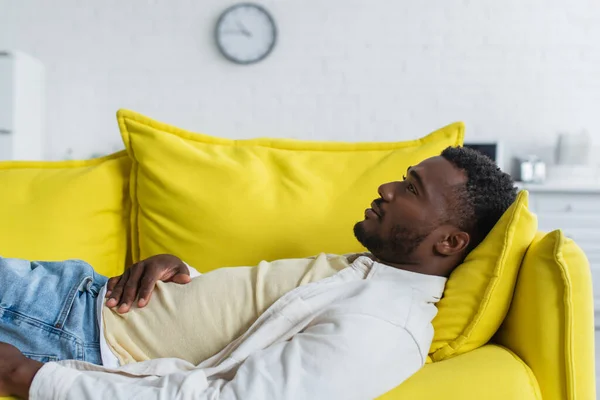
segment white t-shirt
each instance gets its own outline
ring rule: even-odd
[[[104,330],[104,324],[102,312],[105,302],[105,298],[107,290],[107,284],[101,290],[97,298],[97,304],[96,302],[98,323],[100,334],[100,349],[102,362],[103,366],[110,368],[115,368],[119,367],[119,362],[116,356],[112,352],[106,341]],[[184,263],[188,268],[190,275],[192,279],[202,274],[185,262]]]

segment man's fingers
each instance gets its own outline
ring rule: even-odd
[[[189,274],[184,274],[180,273],[176,275],[171,279],[172,282],[180,284],[185,284],[189,283],[192,279]]]
[[[137,303],[139,307],[144,307],[150,300],[157,281],[172,282],[180,284],[187,284],[192,280],[187,265],[175,256],[165,254],[153,256],[134,265],[130,268],[120,277],[111,278],[107,285],[107,295],[108,299],[106,303],[108,307],[118,307],[116,312],[123,313],[128,312],[134,302],[138,299]]]
[[[114,307],[118,304],[121,299],[122,291],[123,293],[124,286],[128,279],[130,272],[130,268],[124,272],[124,274],[119,277],[112,278],[110,279],[115,279],[116,282],[113,287],[109,296],[109,298],[105,304],[110,308]]]
[[[147,265],[141,280],[138,295],[138,306],[143,307],[147,305],[156,286],[157,281],[174,282],[180,284],[188,284],[191,280],[187,266],[183,265],[173,268],[165,268],[159,264],[151,265]]]
[[[148,269],[142,278],[139,290],[139,296],[138,307],[144,307],[148,303],[151,297],[156,283],[157,279],[158,278],[152,275]]]
[[[167,273],[161,280],[165,282],[172,282],[180,284],[185,284],[189,283],[192,279],[190,276],[190,272],[188,266],[181,262],[176,265],[172,267],[171,271],[167,271]]]
[[[119,281],[121,277],[122,276],[117,276],[109,279],[107,283],[107,291],[105,297],[108,298],[112,292],[114,288]]]
[[[128,311],[133,303],[137,296],[141,277],[144,270],[143,263],[138,263],[133,267],[129,269],[130,273],[128,278],[124,286],[123,293],[121,297],[117,311],[120,313],[124,313]]]

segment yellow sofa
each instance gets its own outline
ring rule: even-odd
[[[580,248],[558,230],[547,234],[540,232],[532,242],[521,264],[512,303],[501,327],[489,343],[465,354],[428,364],[400,386],[380,398],[388,400],[413,399],[516,399],[595,400],[593,296],[588,262]],[[101,159],[71,162],[43,163],[0,163],[0,188],[10,188],[11,196],[0,196],[0,252],[1,256],[34,259],[62,259],[78,257],[88,260],[104,275],[120,274],[124,266],[140,256],[140,249],[133,245],[139,232],[134,228],[139,216],[132,213],[130,195],[140,183],[128,175],[132,164],[124,151]],[[189,188],[189,183],[179,176],[183,189]],[[177,146],[188,147],[184,141],[176,139]],[[431,154],[439,154],[439,149],[430,148]],[[162,203],[164,210],[170,211],[169,204]],[[157,170],[149,181],[156,182]],[[157,193],[165,189],[161,186],[156,186]],[[168,196],[177,196],[177,192],[168,192]],[[411,144],[424,144],[421,139]],[[150,248],[155,243],[144,243]]]
[[[553,257],[551,248],[544,256],[527,259],[527,255],[519,274],[513,302],[505,321],[492,342],[476,350],[442,361],[428,364],[397,388],[380,398],[384,400],[410,399],[415,400],[444,399],[463,400],[467,399],[488,400],[527,399],[562,400],[596,400],[594,361],[594,330],[591,279],[589,267],[582,252],[577,246],[563,238],[558,230],[555,234],[570,245],[572,254],[564,254],[560,267],[539,269],[544,263],[538,258]],[[531,247],[530,252],[540,241],[544,235],[541,231]],[[571,260],[580,260],[572,264]]]
[[[504,322],[491,342],[480,348],[447,360],[427,365],[396,389],[381,398],[386,400],[415,399],[499,399],[596,400],[594,353],[594,341],[593,300],[590,269],[585,255],[577,245],[558,230],[547,234],[540,231],[528,249],[520,269],[512,303]]]

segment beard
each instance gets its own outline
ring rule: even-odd
[[[389,240],[385,240],[381,236],[367,232],[362,222],[355,223],[354,230],[354,234],[358,241],[374,255],[380,260],[396,263],[410,263],[412,255],[417,248],[434,229],[428,229],[421,232],[414,230],[410,230],[404,227],[398,225],[394,226],[391,232]]]

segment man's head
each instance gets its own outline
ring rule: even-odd
[[[365,212],[365,219],[354,226],[355,236],[373,255],[386,264],[427,274],[447,276],[477,244],[481,242],[506,210],[515,200],[517,191],[510,176],[499,169],[491,159],[469,148],[449,147],[439,156],[427,159],[415,166],[409,168],[403,180],[384,184],[379,187],[380,198],[376,199]]]

